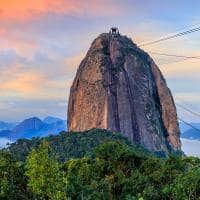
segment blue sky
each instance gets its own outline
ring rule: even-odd
[[[80,62],[86,53],[93,39],[103,32],[108,32],[111,26],[118,26],[122,34],[127,35],[133,39],[138,45],[178,31],[183,31],[189,28],[188,26],[195,25],[191,28],[200,26],[200,2],[196,0],[187,1],[185,0],[165,0],[161,1],[157,0],[87,0],[83,1],[79,0],[59,0],[55,1],[51,0],[6,0],[8,1],[0,0],[0,80],[0,120],[9,121],[19,121],[25,118],[33,116],[38,116],[42,118],[48,115],[54,115],[59,117],[66,118],[67,106],[67,102],[70,86]],[[200,82],[200,64],[199,60],[183,60],[165,57],[151,54],[163,73],[172,92],[176,101],[185,105],[196,112],[200,112],[200,90],[199,86]],[[200,56],[200,31],[186,36],[153,45],[144,46],[144,50],[148,52],[154,52],[193,56]],[[179,117],[189,121],[200,121],[200,119],[178,108]]]

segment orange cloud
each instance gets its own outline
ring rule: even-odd
[[[55,12],[55,13],[64,11],[64,9],[72,11],[75,9],[70,1],[63,1],[45,0],[5,0],[0,0],[0,14],[1,18],[8,19],[27,20],[40,14],[48,12]],[[64,2],[65,2],[65,7],[63,7]]]
[[[0,36],[5,36],[7,34],[7,30],[3,28],[0,28]]]
[[[36,72],[28,71],[22,71],[20,65],[16,64],[9,68],[9,70],[7,70],[3,71],[3,73],[1,77],[0,86],[0,91],[3,93],[18,92],[24,94],[30,94],[34,92],[36,92],[38,86],[41,84],[42,78],[40,74]]]
[[[28,93],[26,92],[30,93],[34,91],[35,89],[35,83],[37,83],[39,76],[38,78],[37,74],[32,74],[34,73],[28,74],[29,73],[22,75],[18,77],[17,78],[16,80],[12,80],[8,82],[3,85],[4,89],[17,91],[20,92],[25,93],[23,92]]]
[[[65,92],[59,92],[61,91],[65,91],[65,89],[70,87],[71,83],[71,80],[63,80],[57,79],[59,80],[50,79],[47,74],[45,74],[40,71],[32,69],[30,69],[19,64],[14,64],[11,66],[7,66],[7,69],[3,70],[1,74],[0,75],[0,92],[2,96],[20,96],[24,98],[41,99],[61,99],[65,98]]]
[[[31,19],[36,18],[44,14],[49,12],[59,14],[59,13],[68,14],[81,14],[79,13],[85,14],[89,10],[91,14],[102,14],[100,13],[106,14],[115,12],[117,6],[113,6],[108,0],[87,0],[87,2],[78,0],[74,1],[74,0],[30,0],[0,0],[0,18],[2,19],[26,21]],[[104,9],[106,4],[106,8],[111,8],[109,9]]]
[[[69,57],[65,59],[64,60],[64,66],[62,66],[66,69],[63,69],[64,72],[72,74],[75,74],[76,69],[77,69],[81,62],[81,61],[84,57],[84,56],[82,53],[71,57]]]
[[[188,59],[190,60],[182,60],[182,61],[169,64],[163,65],[162,64],[161,69],[166,77],[185,78],[183,79],[187,78],[190,79],[194,81],[195,80],[199,80],[200,76],[200,73],[199,64],[198,60],[192,59]]]
[[[21,35],[16,34],[11,30],[13,29],[9,30],[8,28],[1,28],[0,26],[0,44],[1,42],[0,50],[14,49],[18,54],[24,56],[28,58],[31,58],[34,54],[37,49],[38,45],[36,41],[34,39],[30,38],[23,38],[19,36]]]

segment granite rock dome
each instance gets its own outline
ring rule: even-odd
[[[120,132],[134,142],[143,146],[152,151],[161,151],[168,152],[181,150],[180,133],[177,117],[176,109],[172,95],[161,72],[150,56],[142,50],[127,37],[118,34],[114,36],[109,33],[104,33],[95,39],[85,57],[82,61],[77,71],[76,76],[71,87],[68,108],[68,125],[69,131],[83,131],[94,128],[108,129],[108,130]]]

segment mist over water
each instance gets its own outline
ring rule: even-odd
[[[6,147],[8,143],[12,143],[12,141],[5,138],[0,138],[0,148],[2,148]]]
[[[182,149],[187,156],[191,156],[200,157],[200,141],[194,140],[190,140],[181,138],[183,139],[181,139],[182,143]]]

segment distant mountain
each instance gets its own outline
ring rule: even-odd
[[[10,130],[14,128],[18,123],[9,123],[1,121],[0,122],[0,131],[5,130]]]
[[[181,134],[181,137],[186,139],[199,140],[200,140],[200,132],[197,130],[191,128],[191,129],[188,130]]]
[[[60,121],[62,121],[62,119],[55,117],[49,116],[45,118],[44,118],[43,122],[48,123],[46,124],[50,124]]]
[[[33,118],[26,119],[20,123],[15,123],[9,122],[11,123],[0,121],[0,138],[8,139],[14,141],[18,139],[23,138],[29,139],[33,137],[43,137],[47,136],[51,134],[53,135],[57,134],[62,131],[66,131],[67,130],[67,126],[66,121],[56,117],[50,116],[48,116],[42,120],[37,117],[31,117]],[[184,125],[186,124],[180,122],[181,136],[181,138],[197,140],[200,140],[200,134],[197,130],[193,129],[187,125]],[[200,129],[200,123],[192,123],[190,124],[199,129]]]
[[[37,117],[33,117],[25,120],[18,125],[13,129],[11,134],[10,135],[10,139],[14,139],[13,140],[20,138],[29,138],[38,136],[40,135],[38,135],[40,131],[45,125],[45,123],[38,118]]]
[[[33,118],[26,119],[20,123],[11,130],[4,130],[0,131],[0,137],[3,138],[3,137],[11,140],[14,141],[18,139],[23,138],[29,139],[33,137],[44,137],[51,134],[57,134],[62,131],[65,131],[66,129],[66,121],[63,120],[58,118],[50,117],[45,118],[44,121],[36,117],[31,117]]]
[[[42,137],[46,136],[50,134],[54,134],[53,135],[58,133],[62,131],[65,131],[66,129],[66,121],[62,120],[63,121],[58,121],[47,125],[43,127],[41,131],[40,132],[40,136]]]
[[[188,125],[184,123],[180,122],[179,121],[179,125],[180,127],[181,133],[183,133],[191,129],[192,128]],[[191,125],[199,129],[200,129],[200,123],[190,123]]]
[[[0,131],[0,138],[5,138],[9,137],[9,135],[13,132],[10,130],[4,130]]]
[[[194,129],[195,128],[192,128],[189,126],[183,123],[180,123],[181,134],[181,138],[189,139],[194,140],[200,140],[200,133],[199,131]],[[198,128],[196,129],[200,129],[200,123],[190,123],[192,126]]]

